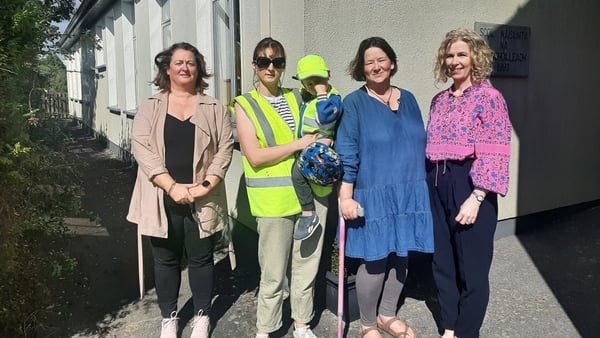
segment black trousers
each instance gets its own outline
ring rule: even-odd
[[[479,337],[479,331],[483,322],[489,300],[489,273],[492,260],[494,235],[497,222],[497,195],[489,192],[480,207],[476,222],[471,225],[461,225],[455,221],[461,205],[469,196],[474,188],[469,174],[473,160],[463,161],[440,161],[436,163],[427,162],[427,173],[434,224],[435,252],[433,256],[433,273],[438,291],[438,299],[441,307],[442,323],[444,329],[454,330],[457,337],[464,338]]]
[[[188,205],[179,205],[168,202],[165,197],[165,207],[168,220],[168,238],[150,237],[154,259],[155,282],[159,308],[163,318],[170,318],[171,313],[177,310],[177,303],[181,281],[182,258],[184,254],[187,259],[189,282],[192,293],[195,314],[201,311],[205,314],[210,314],[213,285],[214,262],[213,253],[218,235],[213,235],[209,237],[200,239],[198,225],[193,219]]]

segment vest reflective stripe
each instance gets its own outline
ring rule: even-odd
[[[247,187],[256,188],[281,187],[287,187],[292,185],[291,177],[277,177],[275,178],[246,178],[246,183]]]
[[[243,95],[246,99],[250,105],[257,119],[261,129],[265,137],[266,142],[269,147],[275,146],[276,144],[275,137],[272,129],[270,124],[262,110],[259,106],[258,102],[254,99],[250,93],[247,93]]]
[[[336,122],[335,121],[327,124],[322,124],[321,127],[322,128],[332,132],[333,134],[333,130],[335,126]]]
[[[291,169],[294,162],[294,155],[290,156],[276,164],[252,168],[246,156],[242,153],[242,160],[249,203],[252,215],[259,217],[283,217],[298,214],[301,210],[291,179]],[[266,100],[254,90],[246,94],[236,97],[235,101],[240,105],[254,126],[259,143],[262,148],[287,144],[297,139],[295,132],[291,130],[289,126]],[[299,104],[301,97],[298,92],[287,89],[282,90],[297,126],[299,119]]]
[[[317,123],[316,119],[312,118],[307,118],[305,117],[303,121],[303,126],[307,126],[315,128],[319,128],[319,124]]]

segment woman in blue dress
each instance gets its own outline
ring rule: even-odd
[[[433,252],[433,230],[425,168],[425,154],[426,136],[420,110],[414,97],[409,91],[391,85],[391,78],[397,71],[396,54],[389,44],[381,37],[372,37],[362,41],[356,55],[349,68],[352,79],[366,83],[347,96],[343,103],[345,112],[341,119],[335,147],[342,159],[344,171],[339,193],[340,207],[347,229],[346,255],[361,260],[356,279],[357,295],[361,319],[361,337],[381,337],[380,329],[395,337],[415,338],[417,333],[405,322],[397,318],[396,313],[399,299],[407,275],[408,251]],[[364,217],[359,217],[360,208],[364,208]]]

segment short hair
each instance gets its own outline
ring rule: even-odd
[[[208,83],[204,80],[212,76],[207,73],[205,60],[202,54],[198,50],[197,48],[190,44],[185,42],[180,42],[172,45],[168,48],[155,56],[154,63],[158,69],[158,73],[152,83],[163,91],[170,91],[171,87],[171,83],[167,71],[170,65],[174,52],[181,49],[192,52],[194,56],[198,71],[195,88],[198,92],[203,93],[206,88],[208,88]]]
[[[489,78],[493,70],[493,63],[494,53],[485,39],[475,32],[471,30],[463,28],[459,28],[451,31],[446,34],[445,38],[440,45],[434,65],[434,76],[437,83],[446,83],[449,77],[447,72],[448,70],[445,60],[447,52],[452,44],[458,41],[463,41],[468,45],[471,53],[472,69],[471,75],[473,83],[477,84]]]
[[[394,75],[397,71],[397,57],[395,52],[385,39],[378,37],[372,37],[365,39],[360,43],[359,48],[354,58],[350,63],[348,67],[348,73],[355,81],[366,81],[366,78],[364,70],[364,55],[367,49],[374,47],[382,49],[390,60],[394,66],[390,73],[390,77]]]
[[[275,54],[280,54],[284,58],[286,58],[285,51],[283,45],[278,41],[270,37],[266,37],[259,41],[254,50],[252,61],[254,63],[261,51],[263,51],[268,48],[272,49]]]

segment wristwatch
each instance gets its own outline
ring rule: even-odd
[[[207,188],[211,185],[210,181],[206,180],[204,181],[203,181],[201,185],[206,188]]]
[[[478,194],[474,191],[473,190],[472,195],[475,196],[476,200],[481,203],[485,200],[485,196],[483,195]]]

